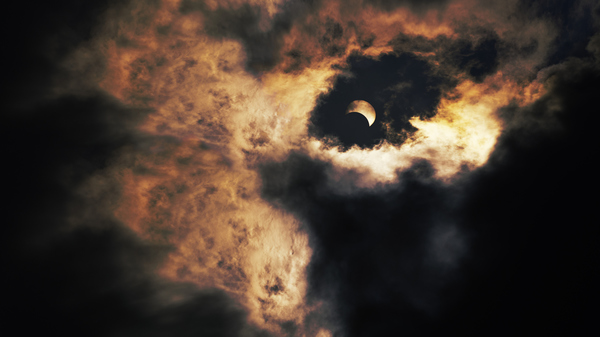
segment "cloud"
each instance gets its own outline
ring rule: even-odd
[[[587,256],[598,256],[589,237],[592,230],[584,219],[591,210],[591,202],[573,180],[586,165],[594,126],[584,125],[590,116],[598,83],[598,69],[593,63],[570,60],[550,74],[548,92],[534,103],[522,108],[508,108],[502,113],[507,126],[486,166],[447,185],[433,179],[432,165],[422,162],[401,173],[396,186],[380,189],[356,190],[340,188],[341,184],[355,184],[352,175],[331,184],[332,165],[294,153],[285,162],[269,164],[262,169],[264,198],[290,211],[306,224],[314,254],[309,268],[312,296],[329,298],[333,303],[339,320],[345,322],[342,333],[350,336],[400,331],[410,334],[435,335],[442,332],[451,335],[463,335],[467,333],[500,334],[519,328],[532,333],[559,331],[584,331],[592,322],[587,311],[587,294],[593,282]],[[563,290],[572,287],[577,288],[576,295]]]
[[[593,109],[598,84],[596,16],[592,2],[546,5],[536,2],[434,1],[430,2],[330,1],[133,1],[122,4],[101,3],[75,8],[67,1],[53,17],[46,6],[32,9],[30,19],[18,27],[30,44],[13,50],[8,75],[12,85],[3,104],[7,129],[2,134],[10,183],[7,189],[9,217],[3,246],[9,271],[11,320],[27,317],[44,323],[20,328],[60,330],[65,334],[254,336],[503,335],[518,328],[533,334],[587,329],[592,321],[583,306],[595,281],[588,265],[593,255],[593,229],[585,223],[594,205],[578,188],[592,185]],[[370,90],[378,115],[368,146],[348,145],[321,121]]]
[[[156,276],[156,270],[171,249],[167,246],[144,242],[115,219],[112,213],[122,190],[106,172],[115,154],[141,141],[133,128],[147,112],[128,108],[108,97],[99,94],[92,97],[64,97],[36,107],[35,111],[19,111],[23,116],[12,117],[12,128],[3,134],[3,142],[14,146],[4,155],[14,165],[8,168],[8,176],[20,178],[4,190],[12,198],[5,205],[12,210],[7,220],[7,235],[3,241],[3,260],[8,272],[5,280],[10,291],[3,304],[7,312],[7,328],[26,318],[36,322],[12,327],[26,334],[59,331],[66,336],[86,334],[99,335],[141,335],[164,336],[197,334],[219,336],[237,336],[244,332],[250,336],[267,336],[246,323],[246,311],[220,290],[200,290],[190,285],[172,283]]]
[[[427,302],[428,291],[437,291],[436,286],[431,289],[419,289],[433,277],[443,284],[444,274],[437,275],[441,270],[435,261],[438,250],[446,250],[444,257],[449,261],[436,261],[443,264],[459,257],[447,253],[454,253],[460,244],[460,235],[452,225],[445,227],[440,222],[451,219],[447,214],[451,210],[444,206],[445,194],[451,194],[432,178],[433,171],[428,163],[421,162],[402,175],[402,184],[381,190],[346,193],[327,183],[330,165],[313,161],[306,156],[292,155],[285,163],[268,165],[263,168],[263,194],[266,199],[296,214],[308,227],[308,232],[312,234],[313,250],[317,253],[311,262],[313,287],[317,289],[323,288],[346,289],[347,293],[339,294],[339,298],[351,301],[370,296],[384,298],[384,294],[394,288],[393,292],[411,298],[416,302]],[[432,260],[423,255],[431,248]],[[419,303],[414,305],[428,307],[430,303]],[[339,311],[346,305],[340,304]]]

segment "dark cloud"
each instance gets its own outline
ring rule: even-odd
[[[267,336],[247,323],[245,310],[223,292],[209,289],[198,290],[195,286],[167,281],[157,276],[157,269],[173,247],[146,242],[117,221],[112,214],[122,188],[107,172],[118,156],[127,151],[138,150],[154,140],[136,131],[136,127],[150,111],[128,107],[102,92],[55,95],[53,85],[67,74],[61,70],[60,62],[76,47],[87,39],[97,17],[107,5],[103,2],[83,5],[65,1],[21,11],[31,14],[26,20],[41,20],[31,27],[25,19],[19,25],[21,34],[8,34],[12,62],[4,79],[12,80],[11,88],[1,102],[3,114],[2,133],[4,177],[3,192],[5,196],[2,243],[3,282],[6,293],[2,301],[3,329],[26,335],[55,334],[73,336]],[[91,178],[98,179],[89,190]]]
[[[263,19],[268,15],[263,7],[248,4],[244,4],[234,9],[219,7],[215,10],[210,10],[203,1],[185,0],[180,4],[180,10],[183,14],[198,10],[206,15],[205,32],[209,35],[239,39],[244,45],[248,57],[247,64],[248,69],[253,72],[258,72],[270,70],[281,61],[281,50],[283,46],[283,38],[290,30],[293,24],[320,7],[321,1],[317,0],[307,0],[286,2],[275,16],[267,30],[260,26]]]
[[[94,195],[81,194],[81,188],[87,180],[107,168],[116,155],[128,148],[138,146],[144,139],[132,130],[145,112],[125,107],[99,94],[91,97],[62,97],[48,102],[32,111],[17,111],[8,122],[11,128],[3,131],[3,144],[8,145],[4,154],[8,183],[4,191],[9,198],[5,205],[9,211],[2,244],[8,294],[3,301],[5,316],[5,329],[17,329],[25,334],[56,333],[67,336],[89,335],[94,336],[238,336],[244,332],[252,336],[262,335],[246,323],[246,312],[224,293],[214,290],[200,291],[193,286],[171,283],[155,276],[157,267],[172,248],[144,242],[114,219],[112,212],[121,192],[115,180],[101,179],[95,187]]]
[[[347,336],[385,335],[395,331],[405,332],[414,329],[424,329],[429,319],[428,314],[440,310],[439,292],[454,281],[454,268],[463,257],[465,240],[453,217],[455,206],[452,199],[456,191],[444,188],[432,178],[433,170],[427,162],[422,162],[401,175],[402,182],[386,191],[373,191],[350,196],[340,193],[327,182],[328,164],[315,162],[301,155],[292,155],[286,162],[264,166],[263,171],[263,193],[265,198],[295,214],[306,223],[314,252],[310,267],[311,294],[316,298],[327,298],[336,303],[335,312],[342,318]]]
[[[153,273],[160,256],[166,253],[166,247],[158,247],[142,243],[133,234],[125,231],[115,223],[111,228],[98,230],[87,228],[61,235],[43,248],[18,253],[10,252],[6,281],[11,292],[2,303],[6,311],[4,329],[17,329],[25,334],[56,333],[66,336],[198,336],[239,336],[244,331],[251,336],[261,335],[246,324],[246,313],[222,292],[207,290],[199,291],[194,286],[170,283],[156,278]],[[109,219],[96,219],[106,223]]]
[[[296,71],[308,65],[312,60],[300,47],[282,53],[283,43],[283,37],[290,32],[291,27],[295,25],[309,35],[313,35],[319,43],[324,55],[331,56],[342,56],[346,50],[348,42],[342,24],[328,17],[321,22],[315,21],[305,22],[305,18],[320,9],[323,1],[317,0],[287,1],[283,3],[267,28],[263,25],[268,16],[266,9],[258,5],[244,4],[236,8],[220,7],[211,10],[202,0],[183,0],[180,5],[180,11],[185,14],[200,10],[205,16],[204,27],[207,34],[214,36],[238,39],[243,43],[247,54],[247,69],[254,73],[270,70],[284,60],[288,58],[289,65],[285,71]],[[441,9],[445,8],[446,0],[419,1],[406,0],[394,1],[382,1],[377,0],[365,2],[379,9],[388,11],[405,5],[418,13],[436,6]],[[363,48],[370,46],[375,38],[372,34],[365,34],[356,28],[357,38]],[[349,3],[347,8],[353,8],[359,3]],[[357,28],[353,22],[347,22],[349,26]]]
[[[553,44],[552,49],[543,66],[546,66],[559,63],[567,57],[584,57],[588,56],[586,46],[590,38],[596,31],[594,24],[593,11],[598,8],[596,1],[579,1],[557,0],[549,1],[527,0],[523,0],[519,2],[519,12],[525,16],[531,18],[541,18],[549,20],[553,23],[558,30],[558,35]]]
[[[422,1],[416,0],[366,0],[365,3],[384,10],[390,11],[395,9],[399,7],[408,7],[417,12],[422,12],[432,8],[436,8],[443,9],[448,1],[446,0],[426,0]]]
[[[5,31],[3,61],[6,66],[4,70],[1,83],[3,96],[2,104],[29,104],[44,97],[47,93],[48,88],[59,80],[64,80],[62,70],[59,61],[72,52],[74,47],[89,39],[100,18],[111,2],[107,0],[81,2],[73,0],[64,0],[52,3],[38,1],[10,4],[5,11],[15,18],[1,21],[1,30]],[[5,109],[4,113],[9,112]]]
[[[505,107],[500,114],[508,125],[487,165],[473,173],[464,175],[448,186],[431,179],[433,172],[429,163],[422,162],[400,175],[398,185],[391,188],[347,195],[328,181],[330,165],[299,154],[291,155],[286,161],[267,165],[262,169],[263,196],[274,204],[296,214],[307,225],[314,254],[309,267],[312,297],[332,299],[347,336],[431,335],[470,336],[501,336],[517,330],[536,335],[582,335],[594,329],[593,304],[597,299],[598,272],[594,262],[599,257],[595,242],[599,228],[593,224],[594,200],[587,193],[599,188],[591,166],[595,140],[595,99],[600,86],[600,70],[590,62],[571,60],[554,69],[548,83],[552,83],[548,93],[532,105],[522,108]]]
[[[345,43],[342,39],[344,34],[344,30],[341,24],[337,22],[330,18],[328,18],[323,25],[325,30],[324,34],[320,36],[319,41],[321,45],[327,56],[343,56],[346,48]]]
[[[498,65],[498,55],[497,46],[498,42],[496,38],[491,37],[482,41],[475,45],[467,41],[461,41],[458,43],[459,47],[457,52],[458,64],[459,68],[469,74],[473,78],[475,82],[482,82],[485,76],[496,73]]]
[[[537,41],[532,41],[531,45],[524,48],[519,48],[511,45],[511,41],[504,41],[499,38],[496,33],[479,27],[470,27],[464,26],[457,29],[462,37],[455,40],[450,39],[444,36],[440,36],[430,40],[423,37],[412,37],[401,33],[390,42],[396,53],[430,53],[435,52],[442,61],[440,66],[435,69],[441,76],[447,77],[445,85],[449,86],[454,83],[453,78],[460,74],[465,74],[475,82],[480,83],[489,75],[495,74],[502,58],[507,58],[514,55],[525,56],[535,51],[537,47]]]
[[[427,53],[434,52],[436,49],[449,43],[448,39],[443,35],[436,38],[432,40],[426,38],[422,36],[409,36],[403,33],[399,33],[395,38],[390,41],[390,45],[393,46],[395,52],[400,53],[412,52],[423,53]]]
[[[595,124],[590,124],[594,114],[594,94],[600,86],[600,73],[597,67],[577,61],[565,63],[555,74],[550,92],[531,106],[517,110],[507,109],[503,116],[511,125],[504,134],[487,167],[480,171],[469,184],[469,190],[463,208],[465,222],[476,235],[472,248],[472,266],[477,268],[470,270],[469,294],[452,317],[454,327],[470,323],[472,329],[478,329],[486,335],[503,335],[515,329],[532,334],[558,335],[567,334],[580,335],[593,328],[589,306],[597,297],[595,286],[598,280],[596,268],[589,262],[599,256],[591,238],[599,233],[586,219],[593,217],[593,201],[587,197],[582,181],[588,181],[588,187],[594,189],[598,187],[591,176],[583,173],[587,170]],[[459,319],[459,311],[476,312],[478,307],[482,309],[472,317]]]

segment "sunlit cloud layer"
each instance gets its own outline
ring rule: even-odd
[[[284,322],[294,322],[299,336],[331,336],[337,322],[314,318],[330,310],[327,301],[307,301],[308,284],[305,273],[314,253],[301,218],[262,199],[260,165],[282,161],[295,152],[329,165],[329,187],[349,193],[401,184],[401,173],[424,159],[435,169],[434,178],[446,184],[485,165],[506,125],[497,111],[507,106],[525,107],[543,96],[546,90],[542,68],[557,32],[548,20],[520,16],[517,1],[400,1],[394,2],[374,1],[226,1],[164,0],[150,3],[139,1],[109,9],[91,41],[72,54],[69,61],[75,71],[96,65],[99,69],[81,83],[100,88],[127,105],[152,111],[138,128],[147,138],[134,149],[125,149],[104,174],[120,183],[124,192],[114,208],[115,216],[144,239],[175,246],[159,272],[173,281],[183,281],[224,290],[249,311],[250,322],[279,336]],[[372,148],[353,147],[345,150],[335,139],[317,137],[309,132],[311,113],[340,76],[350,76],[347,61],[352,54],[376,59],[388,53],[407,53],[427,62],[433,73],[450,81],[430,118],[414,116],[409,121],[417,130],[400,143],[385,140]],[[503,49],[491,73],[476,78],[460,67],[449,52],[457,40],[476,46],[491,35]],[[461,243],[460,255],[466,240],[455,229],[440,229],[445,235],[431,236],[434,243],[448,236]]]

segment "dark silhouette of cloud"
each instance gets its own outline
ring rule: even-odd
[[[283,45],[283,38],[290,30],[293,24],[320,7],[321,0],[307,0],[288,2],[282,6],[282,10],[275,15],[272,25],[266,30],[260,27],[261,21],[267,14],[264,8],[257,5],[243,4],[239,8],[231,9],[220,7],[215,10],[209,9],[203,1],[185,0],[180,4],[180,12],[187,13],[197,10],[205,14],[207,21],[205,25],[206,33],[213,36],[239,39],[244,45],[248,56],[247,65],[248,69],[253,72],[259,72],[272,69],[281,59],[281,49]]]
[[[19,34],[8,35],[12,63],[3,79],[11,82],[1,103],[3,114],[2,132],[5,203],[4,234],[1,239],[5,292],[2,302],[3,330],[25,335],[56,334],[67,336],[266,336],[265,332],[248,325],[246,311],[221,290],[200,289],[189,284],[174,283],[157,276],[157,269],[172,247],[145,242],[113,217],[114,204],[122,192],[117,182],[109,179],[100,179],[92,193],[82,187],[109,167],[118,154],[153,140],[134,129],[150,110],[129,108],[101,91],[56,95],[53,90],[56,79],[65,75],[58,61],[88,38],[94,20],[108,5],[104,2],[82,5],[78,2],[65,1],[21,11],[30,15],[17,26]]]
[[[392,188],[348,195],[329,183],[330,164],[315,161],[301,154],[293,154],[284,162],[265,165],[262,170],[264,198],[305,220],[315,254],[309,267],[312,296],[329,298],[334,302],[346,336],[424,335],[477,336],[483,335],[500,336],[517,330],[532,334],[557,335],[567,334],[582,335],[593,329],[594,321],[590,308],[598,296],[593,295],[598,276],[593,262],[599,257],[594,241],[599,229],[588,220],[593,218],[593,201],[584,191],[598,188],[590,170],[595,124],[589,122],[594,118],[595,94],[600,88],[600,70],[591,62],[571,60],[553,71],[550,91],[534,104],[520,109],[508,107],[499,112],[508,125],[486,166],[447,185],[432,180],[432,168],[424,161],[398,176],[400,183]]]

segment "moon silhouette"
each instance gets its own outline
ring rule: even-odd
[[[373,124],[376,118],[376,114],[375,110],[370,103],[363,100],[356,100],[351,102],[347,109],[346,114],[352,113],[354,112],[362,114],[367,120],[369,124],[369,128]]]

